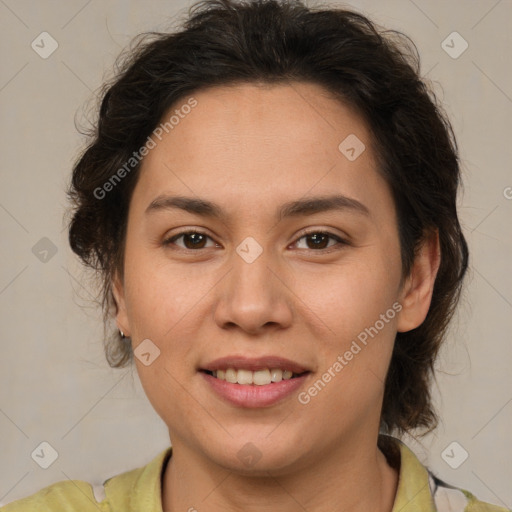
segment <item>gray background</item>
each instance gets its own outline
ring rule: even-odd
[[[1,150],[0,223],[1,236],[0,295],[1,354],[0,361],[0,505],[15,500],[61,479],[80,479],[96,484],[119,472],[143,465],[169,444],[166,428],[145,398],[134,370],[111,370],[103,359],[101,314],[94,304],[94,283],[89,281],[68,247],[63,215],[66,207],[65,189],[73,161],[84,142],[73,123],[94,105],[94,93],[111,71],[114,58],[138,32],[173,27],[189,3],[182,1],[0,0],[0,53]],[[470,490],[482,499],[512,508],[512,381],[510,372],[512,316],[511,228],[512,208],[512,143],[511,28],[512,4],[511,0],[453,1],[390,0],[348,2],[388,28],[403,30],[415,40],[421,54],[423,73],[433,82],[453,122],[460,146],[464,176],[464,193],[460,202],[460,214],[471,252],[471,265],[461,307],[440,358],[436,398],[443,421],[437,430],[421,440],[405,439],[423,461],[446,481]],[[44,440],[58,452],[58,459],[46,470],[35,463],[30,454]],[[59,43],[56,51],[44,60],[30,45],[45,30]],[[455,30],[470,46],[455,59],[440,45]],[[461,447],[441,454],[455,440],[470,456],[456,470],[449,466],[462,458]],[[453,53],[461,50],[462,39],[447,39]],[[50,48],[49,38],[39,52]]]

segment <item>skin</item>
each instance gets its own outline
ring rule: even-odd
[[[391,511],[399,477],[376,447],[385,379],[396,332],[409,330],[422,324],[428,310],[439,262],[438,237],[427,238],[408,277],[402,280],[396,213],[389,187],[377,171],[368,128],[356,113],[315,84],[295,83],[286,85],[247,84],[209,88],[193,95],[199,104],[148,153],[143,162],[140,177],[130,202],[123,275],[114,278],[114,292],[118,306],[117,325],[132,339],[134,350],[143,339],[151,339],[161,353],[148,367],[135,358],[140,379],[152,405],[167,425],[174,450],[164,475],[162,494],[164,511],[200,510],[221,511],[309,510]],[[273,406],[251,410],[231,405],[215,395],[197,369],[218,357],[278,355],[298,362],[311,371],[301,391],[307,390],[349,347],[358,334],[378,320],[397,301],[403,308],[308,404],[300,404],[295,393]],[[285,201],[340,193],[366,205],[369,215],[349,209],[328,211],[278,220],[274,213]],[[175,209],[165,209],[144,213],[149,204],[160,194],[182,195],[214,201],[226,212],[222,221]],[[356,134],[367,148],[355,161],[349,161],[337,147],[350,134]],[[249,264],[235,250],[246,237],[254,237],[264,252]],[[192,228],[208,235],[196,249],[188,236],[166,246],[164,241]],[[335,238],[323,238],[320,250],[302,231],[307,228],[319,233],[327,231],[349,242],[341,245]],[[250,441],[262,457],[250,467],[236,455]]]

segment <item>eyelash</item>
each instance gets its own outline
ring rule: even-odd
[[[347,245],[350,245],[348,241],[330,232],[318,230],[313,230],[304,232],[297,238],[295,243],[302,239],[314,234],[318,234],[325,235],[332,239],[336,240],[338,243],[332,246],[320,249],[301,249],[307,251],[325,253],[329,253],[334,250],[338,250]],[[213,240],[210,236],[203,232],[195,230],[189,230],[178,233],[167,239],[163,243],[164,246],[169,246],[174,244],[174,242],[185,235],[196,234],[204,236]],[[194,252],[207,248],[191,249],[177,246],[182,250]]]

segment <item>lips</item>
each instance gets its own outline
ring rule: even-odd
[[[271,356],[256,358],[249,358],[236,356],[217,359],[205,365],[199,370],[212,391],[232,405],[249,408],[264,407],[270,406],[282,400],[291,394],[303,384],[310,371],[302,365],[296,362],[276,356]]]
[[[256,358],[249,358],[241,356],[232,356],[217,359],[204,365],[201,370],[211,372],[221,370],[225,371],[229,368],[254,371],[269,369],[279,369],[283,371],[288,370],[295,374],[301,374],[309,370],[300,364],[294,361],[277,356],[267,356]]]

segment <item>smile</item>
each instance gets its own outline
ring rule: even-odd
[[[228,368],[224,370],[219,369],[205,372],[216,378],[230,383],[244,385],[264,386],[298,377],[301,374],[294,373],[290,370],[282,370],[278,368],[270,369],[270,368],[253,371],[245,369],[240,369]]]
[[[229,368],[225,370],[209,371],[200,371],[199,373],[204,379],[208,389],[215,397],[219,398],[224,402],[236,407],[252,409],[269,407],[281,403],[287,398],[295,396],[305,384],[310,372],[306,371],[300,374],[293,374],[286,370],[275,371],[268,369],[254,371]],[[236,382],[229,382],[226,377],[234,380],[236,376]]]

